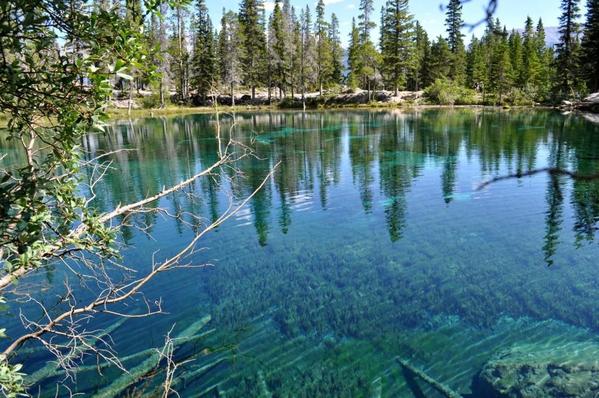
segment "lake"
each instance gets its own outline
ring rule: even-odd
[[[228,168],[156,203],[179,218],[150,213],[138,217],[121,232],[125,266],[142,273],[149,269],[153,257],[164,258],[185,246],[197,230],[256,189],[274,165],[280,162],[273,177],[236,215],[203,239],[189,262],[206,266],[174,270],[161,275],[144,289],[146,300],[162,299],[164,313],[148,319],[98,317],[88,328],[110,327],[115,346],[129,369],[139,369],[154,356],[147,348],[161,348],[166,333],[183,338],[191,328],[199,328],[176,352],[176,358],[188,361],[176,371],[173,387],[183,396],[272,397],[436,396],[428,385],[407,372],[398,362],[399,357],[460,394],[472,394],[473,380],[488,361],[526,350],[532,357],[542,352],[560,363],[588,362],[599,346],[599,244],[595,242],[599,212],[599,183],[543,173],[498,181],[480,188],[490,178],[554,166],[586,175],[599,172],[599,127],[579,116],[532,110],[419,110],[244,113],[219,115],[220,130],[256,152],[236,163],[237,171]],[[114,123],[105,134],[87,134],[82,144],[89,158],[121,148],[131,149],[110,155],[111,168],[96,188],[95,207],[107,210],[157,192],[212,164],[217,159],[216,116],[191,115]],[[158,382],[146,378],[133,385],[124,373],[106,365],[99,376],[90,357],[75,378],[64,383],[88,395],[113,396],[135,388],[158,392]],[[31,278],[44,287],[34,293],[50,304],[62,290],[63,265],[57,265]],[[30,345],[20,357],[28,373],[40,371],[52,357]],[[52,397],[65,374],[53,372],[37,378],[33,391]],[[2,325],[14,336],[20,330],[17,307],[3,313]],[[122,310],[132,315],[145,311],[145,302],[140,298]],[[0,141],[7,162],[19,160],[7,142]],[[33,305],[25,303],[23,309],[35,312]],[[149,225],[143,231],[133,226]]]

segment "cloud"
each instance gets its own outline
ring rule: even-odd
[[[343,2],[345,0],[324,0],[325,5],[329,5]]]
[[[264,4],[264,9],[269,12],[273,11],[275,6],[275,3],[270,1],[265,1]]]
[[[352,3],[353,4],[348,4],[347,6],[347,10],[348,9],[352,10],[356,8],[356,5]]]

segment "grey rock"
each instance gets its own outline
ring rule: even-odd
[[[486,363],[480,372],[475,376],[472,386],[474,396],[493,398],[594,398],[599,397],[599,343],[593,342],[571,342],[558,347],[552,347],[551,345],[521,344],[504,351]]]

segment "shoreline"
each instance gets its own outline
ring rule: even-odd
[[[258,112],[305,112],[300,108],[288,108],[275,104],[269,105],[219,106],[218,107],[210,106],[170,106],[163,108],[131,109],[130,115],[127,109],[119,108],[109,108],[106,112],[112,121],[136,119],[140,118],[163,117],[198,114],[202,114]],[[513,110],[553,110],[560,111],[558,107],[547,105],[522,105],[516,106],[468,105],[452,105],[418,104],[380,103],[363,104],[338,105],[311,107],[305,109],[306,112],[315,112],[353,110],[370,110],[374,111],[395,110],[400,110],[409,111],[431,109],[475,109],[502,110],[506,111]]]

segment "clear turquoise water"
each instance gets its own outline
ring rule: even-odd
[[[158,204],[192,222],[187,212],[212,220],[227,207],[231,196],[237,203],[254,190],[275,162],[282,161],[273,179],[238,214],[200,243],[206,250],[194,254],[193,263],[212,263],[208,268],[174,271],[160,276],[144,291],[148,299],[162,298],[166,313],[147,320],[132,319],[116,324],[114,318],[97,318],[89,327],[116,327],[111,336],[130,369],[152,358],[138,352],[163,345],[164,336],[172,327],[174,336],[208,315],[211,319],[201,330],[206,334],[181,347],[176,356],[189,360],[176,376],[175,387],[182,396],[393,396],[418,396],[394,358],[401,356],[460,393],[468,395],[472,378],[489,358],[517,343],[558,348],[573,342],[598,342],[599,322],[599,247],[594,241],[599,213],[599,182],[574,182],[566,178],[553,179],[546,174],[498,182],[478,191],[479,184],[495,176],[555,165],[586,174],[599,172],[599,127],[579,117],[545,111],[427,110],[423,111],[268,113],[242,114],[221,116],[221,128],[255,149],[257,157],[240,161],[241,177],[225,169],[217,177],[201,180],[184,192],[163,199]],[[173,184],[216,161],[215,116],[195,115],[165,119],[153,118],[115,124],[106,135],[89,134],[82,145],[93,155],[125,147],[133,150],[112,155],[113,167],[97,190],[96,206],[103,210],[135,200]],[[124,229],[125,265],[141,272],[148,269],[154,250],[161,259],[183,247],[194,234],[186,223],[158,216],[147,216],[153,240],[133,228]],[[88,395],[128,391],[114,387],[122,381],[118,370],[104,367],[102,375],[84,367],[71,387]],[[43,367],[50,358],[31,349],[21,357],[30,373]],[[40,381],[33,389],[51,397],[63,373]],[[13,335],[19,332],[17,307],[1,316]],[[52,281],[64,277],[59,265],[39,277]],[[143,380],[133,386],[151,391],[157,384]],[[6,142],[0,142],[12,162],[19,159]],[[143,311],[142,300],[126,309],[132,313]],[[433,393],[420,383],[426,397]]]

